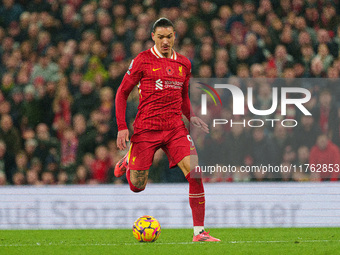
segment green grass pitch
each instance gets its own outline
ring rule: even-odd
[[[173,254],[177,255],[188,254],[279,254],[340,254],[340,228],[228,228],[211,229],[212,235],[223,240],[218,243],[192,243],[192,229],[163,229],[159,238],[155,243],[140,243],[135,240],[132,234],[132,230],[107,229],[103,230],[0,230],[0,254],[8,255],[15,254],[32,255],[65,254],[127,254],[131,255],[136,254],[140,255],[145,254]]]

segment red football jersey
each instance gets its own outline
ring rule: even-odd
[[[125,120],[126,104],[127,99],[134,86],[138,85],[139,95],[139,101],[138,112],[134,124],[135,128],[155,130],[168,130],[182,124],[182,112],[189,120],[190,116],[190,103],[188,93],[189,81],[191,74],[191,63],[186,57],[174,51],[171,58],[166,58],[161,55],[154,46],[150,49],[142,52],[132,61],[117,92],[116,99],[116,114],[118,130],[127,129],[127,125]]]

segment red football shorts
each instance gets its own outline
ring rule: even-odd
[[[185,126],[181,125],[171,130],[166,130],[162,131],[156,130],[135,130],[135,134],[132,135],[131,139],[131,143],[129,153],[129,168],[132,170],[148,170],[152,164],[154,155],[156,151],[160,148],[165,152],[168,158],[170,168],[176,167],[179,162],[185,157],[191,155],[197,155],[196,149],[192,140]]]

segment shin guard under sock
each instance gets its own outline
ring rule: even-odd
[[[205,208],[205,199],[203,183],[201,178],[191,178],[189,173],[186,177],[189,183],[189,203],[192,211],[193,221],[193,225],[196,226],[204,226]]]

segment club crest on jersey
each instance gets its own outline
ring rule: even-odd
[[[182,67],[183,66],[179,66],[178,70],[179,68],[179,76],[183,76]]]
[[[172,67],[170,66],[169,65],[166,69],[168,75],[173,75],[174,71]]]
[[[135,155],[132,159],[131,165],[132,163],[134,166],[136,158],[136,157]]]

